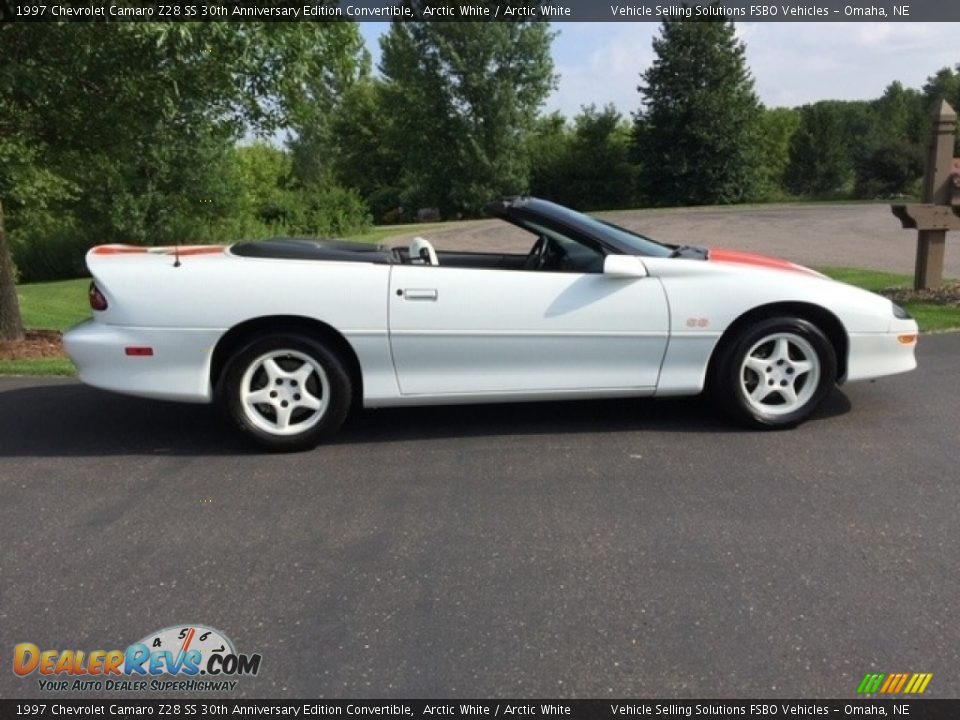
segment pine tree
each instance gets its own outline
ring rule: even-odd
[[[652,41],[656,57],[652,65],[641,75],[643,82],[638,88],[643,98],[643,107],[636,117],[635,142],[638,159],[642,163],[641,190],[648,203],[658,205],[694,205],[742,202],[753,197],[762,180],[762,154],[758,139],[762,109],[754,90],[753,80],[745,61],[745,47],[736,37],[733,22],[724,21],[685,19],[663,21],[660,36]]]

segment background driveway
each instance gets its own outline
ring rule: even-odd
[[[889,204],[875,203],[845,204],[794,204],[615,211],[601,214],[604,218],[657,240],[680,244],[695,244],[765,253],[810,266],[849,266],[913,274],[917,231],[904,230],[891,212]],[[409,242],[410,237],[422,234],[440,249],[472,249],[477,247],[528,252],[532,243],[529,235],[499,220],[479,220],[439,230],[409,230],[387,239],[389,244]],[[954,238],[949,240],[945,261],[945,277],[960,278],[960,248]]]

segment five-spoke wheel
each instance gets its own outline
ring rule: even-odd
[[[813,395],[818,385],[820,372],[819,356],[807,340],[793,333],[777,333],[761,339],[747,352],[742,364],[740,383],[748,401],[756,410],[773,414],[788,414],[805,405]]]
[[[328,405],[330,392],[329,380],[321,364],[309,355],[296,351],[282,349],[266,353],[250,364],[241,381],[240,391],[243,401],[243,408],[250,422],[270,433],[286,435],[304,432],[321,420]]]
[[[259,337],[235,353],[228,363],[219,386],[221,400],[237,424],[270,450],[292,450],[312,447],[340,427],[349,409],[351,393],[350,378],[337,354],[318,341],[295,334],[278,334]]]
[[[730,414],[755,426],[770,427],[787,427],[795,425],[810,415],[829,391],[836,379],[836,356],[830,342],[819,328],[804,319],[782,317],[767,319],[746,328],[722,346],[713,381],[713,388],[724,407]]]

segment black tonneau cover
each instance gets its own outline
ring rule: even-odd
[[[237,243],[230,250],[232,254],[243,257],[310,260],[345,261],[385,264],[397,262],[395,256],[388,247],[381,245],[340,240],[313,239],[307,238],[275,238],[263,241]]]

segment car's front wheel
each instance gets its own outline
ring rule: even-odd
[[[821,330],[810,322],[799,318],[780,317],[767,319],[746,328],[723,348],[714,381],[714,390],[725,410],[735,418],[753,427],[774,428],[792,427],[809,417],[828,393],[836,381],[837,363],[833,346]]]
[[[266,449],[277,451],[291,451],[311,448],[337,431],[346,417],[350,407],[351,389],[350,377],[338,355],[316,340],[296,334],[273,334],[259,337],[236,352],[228,362],[218,389],[221,402],[239,428]]]

